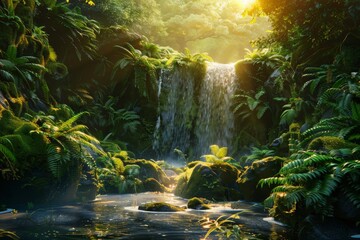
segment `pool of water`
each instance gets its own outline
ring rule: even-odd
[[[167,193],[141,193],[139,194],[109,195],[100,195],[95,201],[87,203],[62,206],[41,208],[32,212],[6,213],[0,215],[0,228],[13,231],[22,239],[118,239],[202,239],[208,231],[199,223],[203,219],[216,219],[220,216],[226,217],[238,212],[240,217],[237,222],[248,236],[254,236],[258,239],[287,239],[287,230],[285,226],[281,226],[267,219],[267,213],[260,205],[255,203],[241,202],[236,210],[230,207],[231,202],[213,204],[211,210],[188,210],[176,213],[138,211],[137,207],[143,203],[152,202],[165,202],[180,206],[186,206],[187,200]],[[213,234],[207,239],[218,239],[217,235]]]

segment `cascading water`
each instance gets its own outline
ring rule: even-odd
[[[199,109],[197,118],[195,131],[197,139],[196,153],[200,154],[209,153],[209,146],[213,144],[230,147],[232,144],[234,129],[234,115],[231,109],[232,102],[232,98],[235,92],[236,76],[234,66],[233,64],[227,64],[209,63],[204,81],[201,90],[199,98]]]
[[[206,73],[204,79],[197,79],[192,72],[185,68],[179,68],[172,70],[162,71],[159,81],[159,116],[154,136],[153,148],[158,153],[158,157],[163,159],[174,158],[174,149],[178,149],[192,157],[198,158],[202,155],[209,152],[209,146],[214,144],[231,147],[233,138],[234,126],[234,116],[231,108],[232,102],[231,100],[236,88],[236,76],[233,64],[228,64],[208,63]]]

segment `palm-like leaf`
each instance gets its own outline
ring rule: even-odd
[[[337,157],[334,151],[332,155],[324,154],[317,154],[313,152],[307,152],[301,155],[298,154],[296,159],[282,167],[279,173],[281,177],[275,177],[264,179],[259,182],[260,186],[267,185],[278,185],[273,190],[271,195],[266,202],[273,202],[277,197],[281,196],[285,201],[286,206],[290,207],[303,204],[310,211],[314,211],[323,215],[332,216],[334,207],[331,201],[335,193],[339,191],[343,192],[345,197],[351,201],[355,207],[360,208],[360,188],[357,183],[360,177],[360,161],[356,160],[352,160],[348,161],[348,159],[353,159],[357,157],[357,149],[342,151],[347,156],[342,158]]]

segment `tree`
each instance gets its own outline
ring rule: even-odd
[[[268,40],[273,43],[280,44],[293,54],[293,60],[300,64],[316,65],[320,63],[330,63],[334,60],[334,56],[338,53],[343,50],[345,46],[353,45],[359,41],[359,27],[360,19],[359,15],[360,7],[360,2],[355,0],[317,0],[313,1],[281,0],[259,0],[259,5],[264,13],[268,15],[272,24],[273,31]]]

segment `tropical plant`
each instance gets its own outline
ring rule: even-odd
[[[300,145],[305,146],[312,140],[317,137],[322,136],[335,136],[351,141],[355,143],[360,143],[360,133],[359,135],[360,127],[360,105],[354,102],[350,104],[352,109],[351,116],[343,116],[328,118],[322,120],[313,127],[307,130],[303,134],[303,139]]]
[[[88,18],[81,14],[79,8],[70,9],[67,3],[62,2],[60,3],[56,0],[50,0],[48,1],[41,1],[37,9],[34,19],[35,23],[41,26],[44,26],[45,31],[49,34],[49,43],[55,50],[60,58],[60,60],[66,63],[72,62],[74,57],[81,61],[85,57],[89,59],[95,59],[97,47],[96,44],[96,36],[99,32],[99,27],[96,21],[88,19]]]
[[[264,48],[262,49],[256,49],[252,51],[248,49],[246,49],[246,54],[243,60],[243,61],[247,62],[251,62],[251,63],[260,65],[264,67],[272,69],[276,69],[282,65],[286,60],[286,58],[281,54],[279,54],[279,52],[274,50],[270,48]]]
[[[310,151],[306,151],[294,155],[295,159],[282,167],[279,173],[279,176],[263,179],[259,182],[260,186],[269,185],[278,185],[272,190],[272,194],[266,201],[267,206],[272,206],[273,210],[277,209],[273,202],[280,198],[286,209],[300,211],[304,209],[309,213],[313,213],[326,216],[333,216],[334,212],[335,196],[338,191],[357,208],[360,209],[360,188],[357,183],[360,178],[360,174],[358,170],[360,167],[360,162],[357,160],[360,155],[360,147],[350,149],[339,149],[333,150],[329,153],[321,154]],[[272,214],[280,214],[273,211]]]
[[[139,125],[141,124],[139,115],[134,111],[121,108],[119,110],[116,105],[118,105],[118,97],[114,97],[110,96],[104,103],[100,101],[96,102],[90,110],[90,113],[93,117],[87,120],[87,123],[95,130],[101,130],[105,134],[110,134],[114,137],[118,138],[123,136],[128,133],[132,134],[136,132]]]
[[[250,239],[255,240],[259,239],[255,236],[251,234],[249,234],[242,230],[240,224],[236,224],[236,220],[240,218],[240,213],[236,213],[232,215],[225,218],[225,216],[221,216],[216,219],[217,220],[212,220],[208,218],[204,218],[200,220],[200,222],[203,228],[208,229],[207,233],[204,237],[204,239],[206,239],[214,232],[216,232],[219,239]]]
[[[149,98],[155,94],[157,86],[156,83],[157,78],[156,73],[157,67],[160,67],[161,63],[160,59],[153,58],[143,54],[140,50],[134,48],[132,45],[128,44],[127,48],[120,46],[115,46],[115,48],[119,49],[124,53],[124,57],[117,61],[114,66],[113,70],[112,79],[116,78],[116,74],[118,70],[123,69],[130,65],[133,66],[133,70],[134,78],[129,77],[124,85],[123,92],[119,94],[122,96],[127,91],[130,86],[133,86],[138,91],[141,96]]]
[[[91,168],[95,167],[93,161],[90,157],[90,150],[100,154],[104,154],[97,145],[100,142],[95,138],[85,132],[88,128],[84,125],[73,125],[78,119],[86,113],[82,112],[63,122],[55,122],[51,116],[37,115],[32,121],[37,124],[37,129],[30,132],[31,133],[38,134],[44,137],[48,143],[46,150],[47,150],[46,154],[49,168],[54,177],[59,179],[67,173],[71,172],[71,168],[75,163],[75,167],[80,162],[87,164]]]
[[[261,148],[256,147],[252,147],[251,149],[251,153],[250,154],[246,156],[245,162],[246,164],[250,164],[255,161],[257,160],[261,160],[262,159],[270,156],[274,156],[275,155],[275,151],[267,148],[268,147],[259,147]]]
[[[17,170],[15,166],[16,159],[11,141],[5,136],[1,136],[0,139],[0,158],[1,174],[4,179],[8,179],[12,178],[15,179],[18,177],[17,174]]]
[[[194,64],[203,64],[208,61],[210,62],[214,60],[213,59],[205,53],[200,53],[192,54],[189,49],[185,48],[185,49],[184,53],[173,53],[167,61],[166,64],[167,67],[176,66],[190,66]]]
[[[256,94],[252,92],[248,93],[244,91],[240,91],[243,93],[241,94],[237,94],[233,97],[237,100],[237,104],[234,109],[234,112],[239,114],[241,121],[246,121],[250,118],[251,118],[253,114],[255,114],[257,119],[259,119],[263,118],[263,117],[266,112],[271,110],[268,102],[265,101],[261,99],[266,93],[264,89],[259,90],[261,91],[256,92]]]
[[[233,159],[231,157],[227,156],[228,148],[226,147],[221,147],[221,148],[217,145],[212,145],[208,148],[210,148],[211,154],[203,155],[202,158],[204,158],[206,162],[213,163],[220,163],[230,161]]]
[[[38,89],[42,90],[47,87],[41,86],[41,84],[47,84],[41,80],[41,74],[46,71],[46,68],[40,64],[40,60],[38,58],[31,56],[17,56],[17,47],[14,45],[9,45],[4,55],[4,58],[0,59],[0,76],[6,81],[14,82],[20,90],[24,92],[28,91],[33,92]]]
[[[2,30],[2,33],[0,37],[0,50],[1,50],[6,51],[6,50],[9,45],[13,45],[18,46],[24,39],[26,29],[20,17],[19,17],[14,14],[14,10],[13,7],[8,8],[4,8],[0,7],[0,26]],[[11,3],[13,2],[11,1],[7,1]],[[0,51],[0,55],[1,55],[1,51]]]

